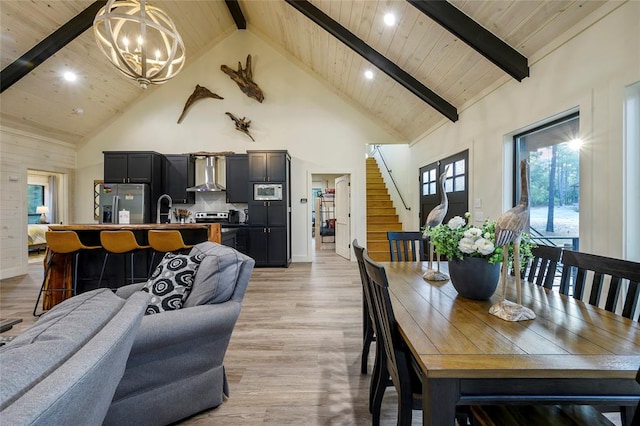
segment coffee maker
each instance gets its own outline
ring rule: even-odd
[[[238,224],[239,222],[239,211],[234,209],[230,209],[229,212],[228,219],[229,223],[234,224]]]

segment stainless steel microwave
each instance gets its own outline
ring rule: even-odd
[[[253,197],[255,201],[267,201],[274,200],[279,201],[283,199],[283,184],[265,184],[261,183],[259,184],[255,183],[254,186]]]

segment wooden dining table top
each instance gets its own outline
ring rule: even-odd
[[[501,300],[502,290],[500,286],[489,301],[476,301],[459,296],[450,281],[437,282],[424,280],[422,276],[427,269],[427,262],[380,262],[386,269],[395,316],[401,332],[426,377],[436,378],[477,379],[491,378],[610,379],[634,379],[640,365],[640,327],[639,323],[572,298],[523,281],[522,304],[532,309],[537,316],[534,320],[510,322],[489,314],[489,307]],[[515,287],[510,276],[506,299],[515,300]],[[447,273],[447,265],[441,263],[441,270]]]

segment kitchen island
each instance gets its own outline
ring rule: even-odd
[[[164,224],[88,224],[50,225],[49,230],[54,231],[76,231],[82,243],[88,246],[100,246],[100,232],[112,230],[129,230],[133,232],[139,244],[144,245],[148,244],[147,234],[148,230],[179,230],[186,244],[193,245],[207,241],[222,243],[223,239],[220,225],[215,223],[201,224],[191,223],[187,224],[173,223]],[[104,249],[81,251],[78,258],[77,273],[77,294],[100,287],[116,288],[128,284],[127,278],[131,276],[129,269],[128,255],[110,255],[104,274],[102,283],[98,283],[105,255]],[[64,300],[72,296],[73,280],[72,280],[75,255],[69,254],[55,254],[45,279],[42,298],[42,309],[47,310]],[[152,250],[136,251],[133,276],[139,281],[145,280],[152,265],[150,265]],[[51,259],[52,255],[51,251],[47,249],[44,262],[46,266]],[[161,260],[163,256],[155,256],[154,266]]]

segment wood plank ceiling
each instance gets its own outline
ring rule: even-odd
[[[448,119],[443,113],[371,63],[292,6],[291,0],[239,0],[237,4],[245,17],[247,28],[331,87],[353,105],[405,142],[413,141]],[[419,10],[421,1],[389,0],[311,0],[313,6],[388,60],[420,85],[426,87],[459,111],[493,85],[504,79],[507,73]],[[119,74],[97,50],[92,30],[89,29],[0,94],[0,124],[6,126],[73,143],[81,143],[116,117],[145,93],[139,87]],[[601,1],[564,0],[498,1],[452,0],[451,4],[510,46],[526,59],[538,51],[607,2]],[[68,0],[48,1],[1,0],[0,5],[0,65],[3,70],[91,4],[93,0]],[[172,17],[184,40],[188,54],[186,67],[195,59],[238,28],[224,0],[199,1],[153,1]],[[65,69],[75,69],[79,74],[79,84],[65,84],[59,72]],[[391,27],[384,25],[383,14],[393,11],[397,22]],[[373,70],[374,78],[368,81],[363,76],[364,70]],[[83,108],[83,114],[77,114],[76,108]]]

